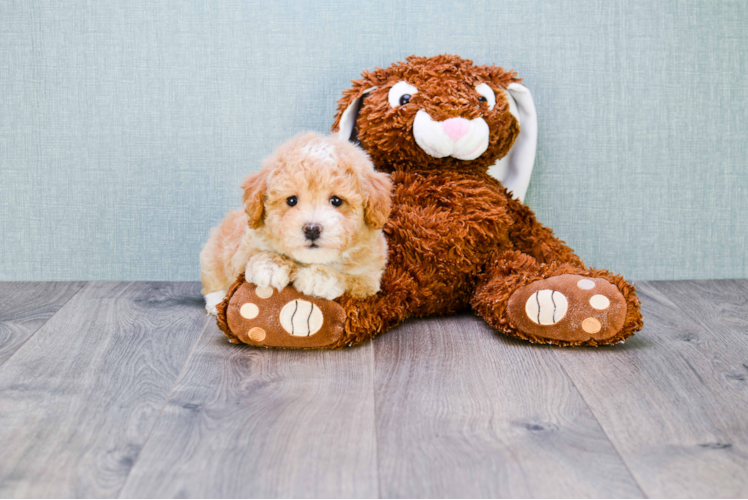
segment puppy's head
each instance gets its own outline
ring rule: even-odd
[[[249,217],[249,225],[254,230],[260,244],[267,250],[280,252],[302,263],[330,264],[339,259],[345,251],[369,243],[373,233],[383,227],[389,215],[391,183],[387,174],[376,172],[370,160],[362,150],[347,141],[308,132],[296,137],[282,146],[264,163],[261,171],[248,177],[243,184],[245,209]]]

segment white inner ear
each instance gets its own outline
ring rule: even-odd
[[[509,112],[516,118],[521,127],[519,112],[516,101],[509,90],[502,89],[507,99],[509,107]]]
[[[412,96],[418,92],[418,89],[404,81],[400,81],[393,86],[390,90],[388,96],[388,101],[390,106],[394,108],[400,106],[400,98],[404,95],[408,94]]]
[[[363,97],[377,88],[378,87],[372,87],[365,90],[362,94],[362,96],[356,99],[343,111],[339,124],[338,138],[348,141],[350,138],[356,121]]]
[[[505,188],[521,201],[524,199],[529,183],[534,164],[537,142],[537,118],[535,106],[530,91],[522,85],[517,83],[511,83],[504,92],[507,98],[510,113],[516,118],[520,127],[520,132],[508,154],[489,169],[488,173],[502,182]]]
[[[493,110],[495,106],[496,102],[495,94],[491,88],[485,83],[481,83],[475,87],[477,92],[481,95],[486,98],[489,110]]]

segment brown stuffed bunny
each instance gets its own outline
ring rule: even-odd
[[[410,57],[387,68],[364,72],[341,99],[333,130],[361,144],[379,171],[390,172],[394,187],[391,217],[384,228],[389,247],[388,262],[379,293],[364,300],[345,295],[333,302],[290,295],[270,313],[274,318],[288,300],[306,300],[311,310],[326,312],[318,343],[310,335],[294,343],[274,319],[264,343],[249,338],[246,333],[253,325],[237,313],[252,296],[253,285],[239,281],[219,309],[219,324],[230,337],[255,345],[310,348],[332,348],[359,343],[396,326],[406,318],[451,314],[471,308],[496,330],[534,342],[562,345],[604,345],[622,342],[643,326],[634,287],[610,271],[589,269],[553,232],[536,221],[533,213],[487,172],[509,153],[520,133],[519,113],[509,88],[522,88],[515,73],[493,66],[475,66],[470,60],[444,55],[430,58]],[[529,172],[514,172],[512,192],[523,197]]]

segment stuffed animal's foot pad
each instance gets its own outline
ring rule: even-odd
[[[626,317],[626,301],[616,286],[604,279],[566,274],[537,281],[514,292],[509,301],[507,311],[512,326],[521,332],[537,337],[568,342],[603,341],[615,336],[622,328]]]
[[[260,287],[242,280],[240,285],[229,291],[227,298],[218,309],[218,323],[232,342],[265,347],[294,348],[306,349],[327,347],[337,343],[342,336],[345,317],[345,310],[338,303],[303,295],[290,286],[278,291],[270,287]]]

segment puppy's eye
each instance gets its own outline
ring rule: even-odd
[[[408,104],[413,96],[418,93],[418,89],[404,81],[401,81],[393,85],[388,94],[388,101],[391,107],[394,108]]]
[[[344,201],[340,198],[336,196],[332,196],[330,199],[330,203],[335,207],[339,207],[342,206],[343,202]]]
[[[489,110],[493,110],[496,103],[496,97],[494,91],[485,83],[481,83],[474,88],[480,94],[479,101],[482,102],[487,102]]]
[[[289,207],[293,207],[294,206],[298,203],[298,199],[297,196],[292,196],[288,198],[287,198],[286,202]]]

